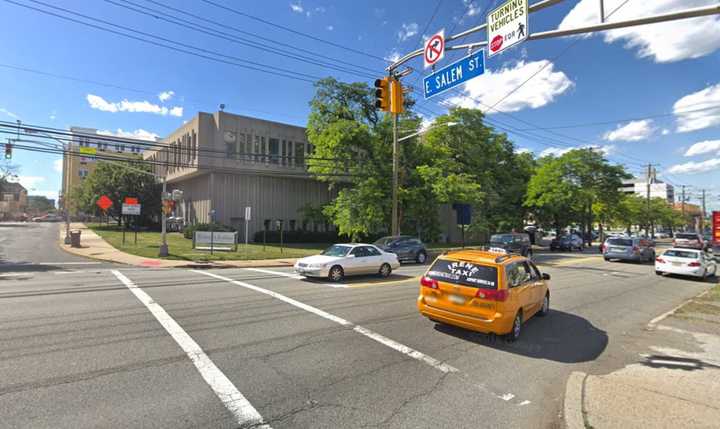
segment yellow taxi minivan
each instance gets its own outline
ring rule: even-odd
[[[549,274],[541,273],[532,261],[523,256],[506,254],[501,248],[489,250],[467,250],[451,252],[438,257],[421,279],[420,293],[417,302],[420,313],[436,323],[444,323],[488,334],[507,335],[507,340],[514,341],[519,338],[523,323],[535,315],[544,316],[549,313],[550,294],[548,285],[550,278]]]

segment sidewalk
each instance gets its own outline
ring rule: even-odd
[[[650,347],[650,353],[641,356],[639,362],[606,375],[590,375],[575,371],[567,382],[564,412],[565,425],[570,429],[583,428],[718,428],[720,420],[720,285],[714,289],[691,300],[668,315],[663,315],[648,325],[655,346]]]
[[[128,265],[159,268],[213,268],[274,267],[293,266],[296,260],[295,258],[264,260],[240,260],[200,262],[141,257],[123,252],[115,248],[82,223],[70,223],[70,230],[81,230],[81,248],[75,248],[64,244],[65,229],[61,228],[59,236],[59,245],[65,252],[89,258]]]

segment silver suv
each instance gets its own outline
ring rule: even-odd
[[[655,259],[655,245],[653,241],[644,238],[626,237],[613,237],[606,240],[603,244],[602,250],[604,259],[608,261],[612,259],[617,260],[623,260],[639,262],[652,261]]]

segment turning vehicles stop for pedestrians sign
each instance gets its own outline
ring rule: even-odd
[[[508,0],[489,13],[487,17],[487,30],[488,56],[492,56],[499,53],[512,46],[527,39],[528,35],[528,0]]]
[[[441,30],[433,35],[425,41],[423,53],[425,68],[427,68],[432,66],[444,57],[445,42],[444,35],[444,30]]]

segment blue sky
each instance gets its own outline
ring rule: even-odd
[[[648,161],[658,165],[659,174],[671,183],[709,189],[709,207],[720,207],[720,17],[709,17],[608,32],[587,37],[570,37],[526,42],[486,61],[487,73],[456,90],[417,104],[419,113],[429,119],[455,104],[488,110],[488,122],[507,133],[520,150],[555,154],[574,146],[595,146],[607,152],[608,157],[637,173]],[[130,136],[166,135],[200,111],[215,111],[221,102],[231,112],[305,126],[313,84],[169,50],[46,15],[0,0],[0,36],[5,52],[0,62],[0,120],[58,127],[84,126]],[[205,50],[205,55],[225,54],[224,60],[307,79],[331,75],[345,81],[371,81],[374,75],[380,76],[388,58],[419,48],[424,36],[444,28],[447,35],[483,23],[486,9],[498,5],[498,1],[429,0],[375,1],[210,1],[275,24],[353,49],[347,51],[220,8],[200,0],[114,0],[108,1],[42,0],[48,4],[168,39],[164,43],[181,43]],[[288,51],[312,61],[330,62],[327,57],[344,61],[339,67],[356,71],[339,71],[246,46],[131,11],[118,5],[147,7],[187,19],[166,5],[223,24],[215,30]],[[567,1],[530,15],[530,32],[573,27],[597,22],[597,0]],[[58,156],[16,151],[12,160],[21,165],[21,180],[36,193],[55,196],[60,186],[60,173],[56,170]],[[629,0],[609,20],[617,20],[718,3],[712,0]],[[420,57],[407,64],[417,70],[405,80],[418,87],[424,71]],[[80,80],[76,82],[15,69],[19,67]],[[34,0],[11,0],[16,3],[49,10]],[[606,11],[612,11],[625,0],[606,0]],[[442,64],[467,54],[448,52]],[[534,73],[532,79],[509,97],[504,97]],[[478,33],[465,41],[485,40],[485,33]],[[487,108],[505,98],[493,111]],[[212,23],[193,21],[211,28]],[[110,87],[84,81],[106,83]]]

